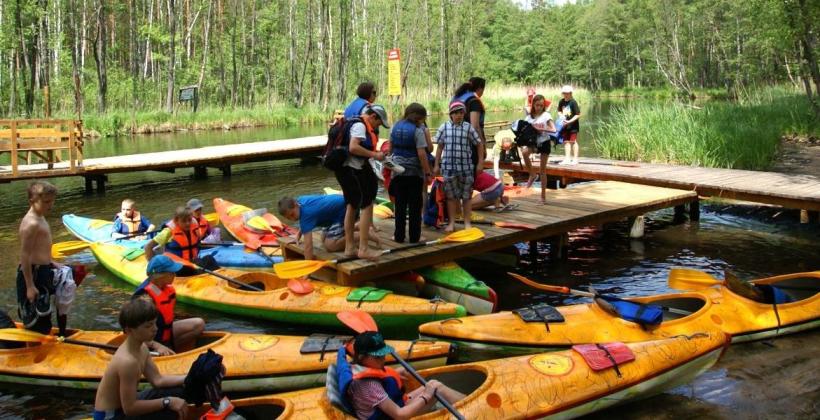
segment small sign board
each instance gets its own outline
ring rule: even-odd
[[[390,49],[387,54],[388,64],[388,96],[401,96],[402,92],[401,85],[400,55],[400,49]]]
[[[198,86],[194,85],[192,86],[187,86],[179,89],[179,93],[178,102],[192,102],[193,111],[196,112],[198,105]]]

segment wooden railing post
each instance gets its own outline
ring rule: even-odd
[[[11,153],[11,157],[12,175],[16,178],[19,174],[18,166],[17,145],[17,123],[13,119],[10,123],[10,131]]]

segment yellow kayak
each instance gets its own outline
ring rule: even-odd
[[[460,357],[470,359],[534,353],[565,348],[574,344],[615,341],[636,342],[659,339],[718,327],[731,336],[733,342],[758,340],[820,327],[820,271],[767,278],[751,282],[755,284],[771,284],[780,286],[794,298],[795,302],[778,304],[776,313],[772,304],[756,302],[738,295],[726,287],[706,287],[699,291],[666,294],[628,299],[637,302],[659,305],[676,311],[664,310],[664,321],[657,327],[646,329],[637,324],[612,315],[595,303],[570,305],[555,308],[564,318],[564,322],[547,322],[537,319],[526,322],[517,313],[508,311],[492,314],[432,322],[422,325],[419,329],[422,336],[456,342]]]
[[[253,334],[240,334],[227,332],[207,331],[197,340],[197,348],[171,356],[153,357],[161,373],[168,374],[187,374],[189,368],[199,355],[208,349],[212,349],[223,356],[227,374],[222,387],[227,391],[281,391],[318,386],[324,383],[328,364],[336,359],[336,351],[330,350],[322,357],[321,352],[312,352],[324,345],[325,337],[308,337]],[[50,341],[36,346],[0,350],[0,382],[78,389],[96,389],[103,374],[114,352],[87,346]],[[450,347],[447,343],[422,341],[416,342],[408,354],[412,342],[396,341],[390,344],[399,347],[401,357],[406,357],[414,364],[420,367],[444,366]],[[118,346],[124,339],[123,333],[110,331],[90,331],[72,330],[68,338],[88,342]],[[302,354],[299,350],[308,345],[313,348],[311,353]]]
[[[618,404],[653,395],[688,382],[712,366],[719,358],[728,341],[728,336],[714,329],[710,332],[693,333],[689,336],[647,342],[627,344],[636,359],[618,365],[619,374],[611,367],[596,371],[592,369],[578,352],[571,350],[441,367],[421,371],[420,374],[428,379],[436,379],[466,394],[466,398],[453,405],[466,419],[574,418]],[[353,419],[330,403],[324,387],[295,392],[233,401],[235,412],[248,418],[291,419]],[[448,419],[453,417],[443,408],[414,419]],[[198,418],[204,409],[191,409],[188,418]],[[419,384],[409,383],[407,389],[414,389]]]
[[[413,329],[422,323],[433,320],[464,316],[466,312],[462,306],[449,303],[399,295],[375,288],[356,288],[334,285],[319,281],[310,281],[314,289],[307,293],[288,287],[288,282],[269,272],[247,272],[230,269],[218,269],[216,273],[235,279],[237,282],[229,282],[211,274],[204,274],[187,277],[177,277],[173,283],[177,298],[181,302],[243,316],[311,326],[343,327],[336,317],[336,312],[359,309],[370,313],[380,325],[390,331]],[[91,250],[99,262],[118,277],[135,286],[140,285],[146,278],[145,272],[147,263],[144,255],[129,261],[122,256],[127,249],[117,244],[91,244]],[[264,291],[240,290],[238,283],[252,284]]]

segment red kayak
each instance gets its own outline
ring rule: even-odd
[[[296,230],[284,224],[275,216],[264,209],[254,209],[219,198],[214,198],[213,203],[221,223],[228,230],[230,234],[250,248],[257,249],[262,246],[271,247],[278,247],[278,238],[295,234]]]

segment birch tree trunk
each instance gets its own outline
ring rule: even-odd
[[[176,24],[176,19],[175,0],[167,0],[167,5],[170,41],[169,40],[167,75],[166,112],[173,113],[174,109],[175,67],[175,46]]]

